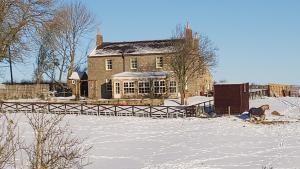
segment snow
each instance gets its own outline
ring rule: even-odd
[[[119,57],[123,53],[127,55],[131,55],[150,54],[154,54],[169,53],[173,51],[171,46],[171,42],[172,40],[168,39],[170,40],[162,40],[142,41],[122,42],[112,42],[114,43],[109,42],[105,42],[102,47],[98,49],[98,48],[94,49],[89,56],[91,57],[94,56],[114,56],[119,55]]]
[[[283,120],[296,121],[300,119],[300,98],[288,97],[283,97],[275,98],[271,97],[267,97],[262,99],[252,100],[250,103],[250,107],[258,107],[264,104],[269,104],[270,106],[270,110],[268,110],[264,113],[266,113],[266,117],[272,120]],[[283,115],[285,116],[273,116],[272,117],[271,112],[276,111]],[[297,112],[299,113],[294,113]]]
[[[71,76],[68,78],[71,80],[80,80],[80,78],[77,72],[72,72]]]
[[[197,96],[192,96],[194,97],[189,97],[187,100],[188,105],[193,105],[199,103],[205,102],[208,101],[213,100],[213,97]],[[176,99],[167,99],[164,101],[164,105],[167,106],[179,106],[180,104],[180,98]]]
[[[90,169],[98,168],[113,169],[248,169],[259,168],[294,169],[300,166],[299,156],[300,154],[300,123],[295,120],[300,118],[300,98],[288,98],[267,98],[250,101],[250,106],[260,106],[264,104],[269,104],[271,109],[267,111],[267,118],[272,118],[271,111],[276,110],[285,116],[275,117],[279,119],[291,120],[293,122],[286,124],[268,125],[248,123],[234,116],[205,119],[194,118],[162,119],[158,119],[131,117],[79,116],[67,115],[64,121],[69,123],[74,135],[82,138],[86,138],[86,144],[94,146],[89,153],[89,161],[93,163],[85,168]],[[32,135],[28,131],[28,126],[24,121],[23,115],[20,115],[21,132],[26,139]],[[194,97],[189,99],[190,103],[211,98],[199,97]]]
[[[164,78],[169,74],[172,72],[163,71],[159,71],[161,72],[125,72],[119,73],[112,75],[112,79],[131,78],[129,77],[140,78]]]

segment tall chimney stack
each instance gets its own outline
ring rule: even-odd
[[[96,37],[96,44],[97,48],[98,46],[102,46],[103,42],[103,38],[102,34],[98,31]]]
[[[192,30],[189,25],[189,23],[187,23],[185,30],[185,37],[186,39],[191,40],[193,39],[193,35]]]

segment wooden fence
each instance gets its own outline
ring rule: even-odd
[[[30,98],[39,98],[43,97],[44,98],[48,96],[49,92],[49,84],[15,84],[13,85],[0,85],[0,99],[11,99]]]
[[[48,113],[66,114],[89,115],[94,115],[101,116],[99,115],[110,116],[128,116],[149,117],[160,118],[197,117],[200,113],[207,112],[213,109],[212,99],[209,101],[200,103],[195,105],[185,106],[151,106],[129,105],[128,106],[122,105],[104,105],[100,104],[80,103],[69,103],[47,102],[0,102],[0,108],[2,111],[15,112],[40,112],[45,111]]]

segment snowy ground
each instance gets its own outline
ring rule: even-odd
[[[196,96],[195,96],[191,97],[190,96],[187,100],[188,105],[191,105],[199,103],[204,102],[211,100],[213,100],[213,97]],[[164,101],[164,105],[167,106],[176,106],[180,105],[180,99],[167,99]]]
[[[263,167],[276,169],[285,168],[295,169],[300,167],[300,122],[294,122],[300,118],[300,98],[267,98],[251,101],[251,106],[259,106],[263,104],[270,104],[271,109],[267,113],[267,119],[273,118],[294,121],[288,124],[272,125],[253,124],[234,117],[224,117],[208,119],[189,118],[185,119],[158,119],[131,117],[115,117],[81,116],[70,115],[65,118],[69,123],[75,135],[87,139],[86,143],[94,147],[89,154],[89,160],[93,163],[86,168],[91,169],[185,169],[262,169]],[[31,135],[21,116],[20,123],[24,132],[20,132],[27,138]],[[270,114],[274,109],[285,116],[274,117]]]

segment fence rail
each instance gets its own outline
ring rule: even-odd
[[[79,103],[71,102],[73,103],[45,102],[0,102],[0,108],[2,111],[15,112],[36,112],[45,110],[49,113],[66,114],[88,115],[107,116],[130,116],[147,117],[160,118],[197,117],[200,113],[207,112],[213,110],[213,100],[204,102],[193,105],[185,106],[151,106],[129,105],[107,105],[91,103]]]

